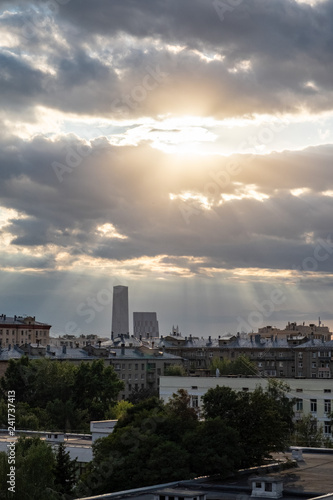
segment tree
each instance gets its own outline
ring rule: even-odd
[[[69,452],[66,452],[64,443],[60,443],[56,455],[56,461],[54,469],[55,483],[56,490],[62,494],[71,494],[76,481],[77,459],[71,461]]]
[[[169,414],[182,420],[185,422],[196,421],[198,420],[198,412],[196,408],[191,407],[191,399],[187,391],[183,389],[178,389],[177,393],[173,393],[172,397],[166,405],[166,409]]]
[[[294,431],[293,440],[293,445],[300,446],[319,447],[322,445],[323,437],[322,426],[318,426],[317,419],[310,414],[303,416],[300,420],[296,422]]]
[[[90,363],[83,362],[78,366],[66,361],[47,359],[29,360],[26,356],[16,360],[10,360],[4,376],[1,380],[1,391],[4,398],[7,390],[14,390],[16,394],[16,404],[22,411],[18,412],[18,422],[28,430],[45,429],[50,430],[77,431],[86,432],[90,420],[104,419],[110,405],[116,401],[119,392],[123,387],[123,382],[119,380],[112,366],[105,366],[104,360],[97,360]],[[6,426],[7,417],[2,402],[0,408],[0,425]]]
[[[109,407],[117,398],[119,391],[123,389],[124,383],[118,377],[112,366],[105,366],[104,360],[95,360],[91,363],[81,363],[75,374],[75,378],[74,383],[76,388],[73,400],[77,407],[83,410],[89,408],[89,420],[95,420],[105,419],[103,418]]]
[[[146,399],[148,399],[152,397],[158,397],[158,391],[154,389],[147,387],[148,388],[133,389],[130,395],[128,396],[127,401],[133,404],[137,404],[142,401]]]
[[[171,365],[165,369],[164,375],[167,376],[185,376],[186,374],[186,372],[183,366],[177,365]]]
[[[241,355],[234,360],[213,358],[210,366],[210,370],[213,375],[215,375],[218,368],[220,375],[256,375],[258,371],[256,366],[247,356]]]
[[[109,408],[106,414],[106,419],[112,419],[117,420],[125,416],[128,410],[134,406],[131,402],[125,400],[121,400],[114,404],[109,406]]]
[[[203,404],[203,414],[205,418],[214,418],[219,417],[229,425],[231,425],[235,422],[240,410],[240,403],[238,394],[230,388],[226,386],[217,386],[216,388],[212,388],[207,391],[202,398]]]
[[[51,446],[37,437],[31,438],[20,437],[16,443],[16,496],[22,500],[44,500],[48,498],[52,499],[57,498],[54,488],[54,476],[53,472],[55,464],[55,458]]]
[[[229,426],[238,431],[240,444],[246,454],[242,463],[244,467],[258,465],[274,451],[283,451],[289,443],[293,425],[293,400],[290,400],[286,394],[287,386],[271,383],[265,392],[260,386],[251,393],[234,391],[228,387],[222,387],[218,386],[214,389],[210,389],[203,397],[203,415],[208,419],[219,417]]]
[[[196,475],[209,475],[218,474],[223,476],[227,476],[237,470],[242,461],[244,453],[239,444],[239,435],[237,431],[228,425],[218,417],[217,418],[201,422],[194,431],[189,431],[185,434],[184,441],[184,446],[189,453],[190,461],[190,470]]]

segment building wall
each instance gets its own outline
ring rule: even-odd
[[[162,376],[160,379],[160,397],[165,403],[181,388],[186,390],[191,398],[192,406],[202,408],[202,397],[210,388],[214,388],[218,386],[226,386],[237,391],[247,391],[252,392],[257,387],[267,388],[269,379],[258,377],[249,378],[245,377],[172,377]],[[317,419],[318,423],[323,425],[323,431],[325,435],[332,437],[332,432],[325,432],[325,424],[327,431],[330,419],[329,414],[333,407],[333,385],[331,380],[307,379],[301,379],[290,378],[283,380],[290,386],[290,397],[299,399],[294,408],[296,421],[301,419],[303,415],[311,414]]]
[[[127,358],[120,356],[114,359],[108,361],[113,366],[120,380],[124,381],[125,389],[119,393],[119,399],[127,399],[133,390],[149,389],[158,391],[160,378],[164,373],[166,369],[171,365],[182,365],[182,359],[174,359],[170,357],[147,357]]]
[[[159,337],[159,329],[156,312],[133,312],[133,330],[134,336],[138,338],[142,335],[142,338],[148,337],[152,338],[153,337]]]
[[[129,333],[129,320],[128,297],[128,287],[120,285],[113,287],[113,298],[112,321],[112,330],[114,338],[121,335],[121,334],[126,335]]]
[[[45,346],[49,344],[49,334],[51,326],[43,323],[37,322],[34,317],[23,317],[19,316],[9,317],[5,315],[0,315],[0,336],[1,346],[5,347],[17,345],[21,345],[27,343],[36,343]]]

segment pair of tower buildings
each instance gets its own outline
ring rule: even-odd
[[[127,286],[118,285],[113,287],[113,298],[112,321],[112,328],[111,337],[112,339],[122,335],[129,337],[129,313],[128,290]],[[133,324],[134,336],[138,338],[153,337],[159,337],[159,330],[156,312],[133,312]]]

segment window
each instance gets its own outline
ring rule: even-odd
[[[122,364],[122,369],[125,370],[125,363]]]
[[[258,489],[262,487],[262,486],[261,482],[256,482],[255,486],[257,490]]]
[[[272,483],[265,483],[265,491],[272,492]]]
[[[130,373],[128,376],[128,380],[131,380],[132,375]]]
[[[316,352],[312,352],[312,358],[316,358]]]
[[[312,368],[316,368],[316,362],[312,362]]]
[[[120,364],[117,363],[115,366],[115,370],[120,370]]]
[[[138,380],[138,374],[135,374],[135,380]]]
[[[128,390],[131,391],[132,389],[132,387],[130,383],[128,386]]]
[[[279,362],[279,367],[282,368],[283,368],[283,362]]]
[[[299,352],[301,353],[298,353],[298,358],[301,359],[303,358],[303,353]]]
[[[324,424],[324,433],[327,434],[331,434],[331,421],[325,421]]]
[[[324,400],[324,409],[325,413],[330,413],[331,411],[331,400]]]
[[[124,381],[125,378],[125,374],[122,374],[122,378]]]
[[[317,412],[317,400],[315,399],[310,399],[310,411],[313,412]]]
[[[303,367],[303,363],[301,362],[299,362],[298,365],[299,368],[302,368]]]
[[[128,365],[128,370],[131,370],[132,369],[132,365],[130,362]]]
[[[145,375],[143,374],[141,374],[141,380],[144,380]]]
[[[331,389],[324,389],[324,393],[331,393]]]
[[[198,403],[198,396],[194,395],[195,396],[191,396],[191,406],[194,408],[198,408],[199,404]]]
[[[141,365],[141,370],[144,370],[145,368],[145,366],[143,362]]]
[[[303,409],[303,400],[301,399],[297,399],[296,404],[296,411],[302,411]]]
[[[135,366],[135,370],[138,370],[138,363],[136,363]]]

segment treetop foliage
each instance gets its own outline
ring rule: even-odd
[[[123,382],[119,380],[112,366],[105,366],[103,359],[90,362],[82,362],[78,365],[65,361],[61,362],[48,359],[31,360],[24,356],[18,360],[10,360],[6,371],[0,382],[0,387],[3,398],[8,390],[14,390],[16,395],[16,403],[17,427],[22,429],[37,430],[45,429],[67,432],[71,431],[82,432],[89,430],[89,421],[104,419],[110,405],[114,404],[120,391],[123,387]],[[6,416],[4,412],[4,403],[3,400],[0,404],[0,425],[6,426]]]

